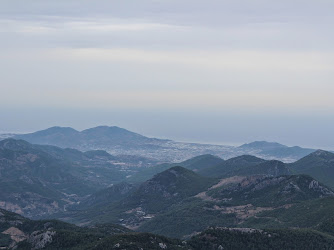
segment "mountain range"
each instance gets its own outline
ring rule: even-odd
[[[290,228],[303,228],[314,237],[324,237],[324,242],[332,237],[331,220],[334,216],[334,194],[332,190],[334,186],[334,153],[318,150],[292,163],[287,163],[277,160],[264,159],[250,155],[237,156],[226,160],[211,154],[200,155],[178,163],[162,163],[138,156],[112,155],[102,150],[93,150],[82,152],[76,149],[62,148],[56,146],[32,144],[23,140],[10,139],[0,140],[0,208],[16,212],[30,218],[57,219],[91,228],[101,224],[118,224],[132,230],[162,235],[168,237],[190,239],[187,244],[195,249],[198,242],[197,233],[212,230],[224,239],[244,238],[249,240],[250,234],[263,240],[263,232],[274,232],[283,237]],[[252,228],[251,234],[242,232],[230,228]],[[159,237],[154,235],[133,233],[138,237]],[[214,244],[206,240],[202,233],[203,244]],[[292,231],[302,237],[306,236],[300,231]],[[76,233],[82,229],[71,225]],[[24,235],[30,235],[35,231],[29,231]],[[3,241],[9,243],[6,235]],[[68,229],[60,228],[61,232]],[[167,242],[171,239],[163,238]]]
[[[315,201],[319,203],[319,199],[326,203],[326,209],[334,208],[334,192],[311,177],[304,175],[285,175],[281,176],[263,175],[236,176],[220,179],[204,177],[182,167],[172,167],[140,185],[136,190],[122,200],[113,202],[108,205],[91,207],[80,211],[72,211],[61,219],[71,218],[69,221],[84,224],[91,224],[104,222],[113,223],[120,223],[124,226],[141,231],[151,232],[172,237],[186,237],[197,231],[202,231],[210,225],[225,227],[246,227],[264,228],[268,226],[281,228],[287,226],[283,221],[278,222],[277,217],[282,214],[293,214],[296,208]],[[323,220],[323,211],[324,207],[313,210],[313,214],[319,221]],[[300,217],[295,223],[305,223]],[[262,219],[265,212],[271,215]],[[333,211],[326,216],[334,216]],[[313,227],[310,222],[306,227]],[[304,209],[304,216],[308,212]],[[269,166],[265,164],[264,168]]]
[[[230,146],[178,142],[163,139],[151,138],[114,126],[110,127],[106,126],[100,126],[80,131],[67,127],[54,127],[28,134],[13,135],[13,138],[25,140],[34,144],[52,145],[64,148],[74,148],[82,151],[97,150],[104,150],[113,155],[136,155],[155,159],[162,162],[176,162],[185,160],[199,155],[210,154],[226,159],[237,156],[249,154],[266,159],[272,159],[281,160],[285,162],[293,162],[315,151],[316,150],[298,147],[290,147],[280,144],[271,142],[259,141],[242,145],[238,147]]]
[[[334,154],[329,152],[319,150],[293,163],[288,164],[275,160],[265,160],[254,156],[244,155],[225,160],[213,155],[201,155],[179,163],[154,165],[152,161],[142,157],[130,156],[113,156],[106,152],[101,150],[83,152],[73,149],[63,149],[55,146],[31,144],[22,140],[6,139],[0,142],[0,207],[11,210],[32,218],[36,216],[44,216],[67,210],[78,203],[94,205],[96,203],[100,204],[122,199],[139,184],[150,179],[156,174],[177,166],[181,166],[202,176],[214,179],[219,179],[237,176],[264,175],[273,176],[296,174],[307,174],[330,187],[334,187],[334,174],[333,170]]]
[[[276,160],[266,160],[250,155],[244,155],[235,157],[225,160],[213,155],[201,155],[179,163],[160,164],[156,166],[145,168],[138,172],[128,178],[128,181],[136,183],[145,181],[152,177],[156,174],[174,166],[181,166],[204,176],[218,178],[228,177],[240,175],[239,176],[260,174],[276,176],[280,175],[301,174],[305,174],[309,175],[330,187],[334,189],[334,153],[322,150],[318,150],[292,163],[286,163]]]

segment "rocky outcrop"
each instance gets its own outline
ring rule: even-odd
[[[325,196],[333,196],[334,194],[334,192],[325,187],[320,184],[319,183],[318,181],[314,180],[312,180],[309,185],[309,189],[322,193]]]
[[[48,244],[52,242],[53,236],[57,233],[54,231],[50,230],[44,231],[34,231],[29,237],[28,242],[31,243],[31,244],[33,248],[31,249],[41,249],[45,247]]]

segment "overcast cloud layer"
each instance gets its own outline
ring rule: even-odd
[[[291,145],[300,145],[333,148],[334,106],[334,64],[333,1],[255,1],[230,0],[226,1],[170,1],[152,0],[135,1],[13,0],[1,0],[0,5],[0,85],[1,89],[0,110],[0,131],[31,131],[54,125],[72,126],[79,129],[101,124],[121,126],[147,135],[193,141],[224,143],[241,143],[255,139],[274,140]]]

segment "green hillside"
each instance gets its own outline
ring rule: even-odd
[[[288,224],[282,223],[279,217],[285,213],[294,215],[293,211],[303,204],[312,203],[316,204],[326,200],[317,199],[324,197],[333,197],[333,192],[310,177],[301,175],[299,176],[288,176],[270,177],[266,176],[232,177],[223,179],[217,184],[207,190],[170,207],[167,211],[159,214],[142,225],[139,230],[160,234],[172,237],[182,237],[193,234],[195,232],[202,231],[209,226],[232,227],[253,227],[260,228],[300,226],[304,223],[306,227],[312,227],[315,225],[305,223],[312,220],[306,219],[308,214],[310,214],[309,210],[305,209]],[[326,209],[328,213],[320,211],[318,207],[314,216],[315,220],[323,218],[320,216],[334,216],[334,210]]]
[[[288,165],[288,166],[294,173],[299,174],[308,174],[316,179],[334,189],[334,154],[323,150],[319,150],[295,162]]]
[[[201,176],[187,169],[177,166],[156,175],[151,179],[142,184],[133,192],[130,195],[119,201],[105,206],[96,206],[84,211],[73,211],[62,216],[61,218],[67,219],[72,222],[87,223],[93,223],[118,222],[131,228],[136,228],[160,213],[167,210],[170,207],[175,204],[180,203],[187,198],[191,197],[207,189],[219,180]]]
[[[136,187],[135,185],[129,184],[125,182],[121,182],[105,189],[99,190],[98,192],[94,193],[81,201],[75,206],[71,208],[74,209],[87,209],[91,207],[99,207],[114,203],[128,196],[130,193],[135,191]]]

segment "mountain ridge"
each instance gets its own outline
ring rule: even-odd
[[[273,177],[257,175],[258,176],[236,176],[220,180],[219,183],[204,191],[198,194],[192,199],[188,199],[159,214],[139,227],[139,231],[148,231],[172,237],[184,237],[191,235],[195,232],[203,231],[207,226],[234,227],[277,228],[298,225],[304,223],[305,227],[313,227],[313,222],[308,223],[303,220],[303,215],[306,216],[308,202],[312,202],[318,199],[329,199],[330,203],[326,205],[326,211],[334,207],[334,193],[325,186],[308,176],[302,175]],[[294,223],[285,222],[278,220],[281,210],[285,211],[287,217],[297,212],[294,211],[299,211],[299,207],[303,208],[303,212]],[[322,208],[317,208],[310,217],[321,219],[324,217]],[[328,214],[328,216],[334,216],[334,211]]]
[[[334,153],[322,150],[318,150],[306,156],[295,162],[288,164],[289,168],[293,171],[293,173],[299,174],[300,173],[309,175],[324,183],[334,189]]]

